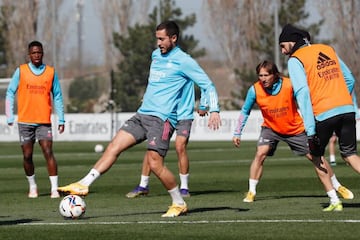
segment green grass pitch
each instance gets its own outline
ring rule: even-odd
[[[64,220],[58,212],[59,199],[50,199],[49,194],[50,186],[45,163],[37,144],[34,156],[36,167],[36,177],[40,196],[36,199],[27,199],[28,185],[23,171],[21,150],[18,143],[0,143],[0,239],[69,239],[208,239],[335,239],[358,239],[360,235],[360,176],[356,173],[337,156],[337,166],[333,168],[341,183],[351,189],[356,197],[352,200],[343,200],[344,212],[322,212],[322,208],[328,204],[328,198],[316,175],[311,163],[303,157],[294,156],[286,145],[280,144],[274,157],[268,158],[265,163],[263,176],[257,188],[257,200],[253,203],[243,203],[242,200],[248,188],[249,167],[256,148],[256,142],[243,142],[239,149],[235,148],[231,141],[223,142],[202,142],[190,141],[188,149],[190,160],[190,198],[185,199],[189,207],[189,214],[172,219],[165,219],[160,217],[171,203],[171,198],[155,176],[150,176],[150,196],[133,199],[128,199],[124,196],[139,183],[141,164],[145,149],[145,144],[140,144],[122,154],[110,170],[99,178],[90,188],[90,194],[85,198],[87,209],[83,218],[75,220]],[[95,142],[54,142],[54,149],[59,169],[59,185],[64,185],[78,180],[86,174],[101,155],[94,152]],[[172,144],[165,162],[178,179],[177,158]]]

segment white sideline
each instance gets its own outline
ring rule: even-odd
[[[80,225],[123,225],[146,224],[206,224],[239,223],[360,223],[360,219],[354,219],[334,220],[312,219],[276,219],[270,220],[272,219],[260,220],[224,220],[210,221],[206,220],[192,221],[127,221],[105,222],[84,222],[81,220],[66,220],[66,222],[59,222],[27,223],[20,223],[16,225],[32,226],[39,225]]]

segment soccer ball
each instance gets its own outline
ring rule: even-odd
[[[74,219],[81,217],[85,212],[86,208],[86,204],[84,200],[84,199],[77,195],[66,195],[61,201],[59,207],[59,211],[61,215],[65,218]]]
[[[96,153],[100,153],[104,151],[104,149],[103,145],[99,144],[96,144],[94,148],[94,150]]]

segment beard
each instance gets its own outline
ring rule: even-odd
[[[295,44],[290,51],[288,55],[290,56],[297,50],[302,47],[310,44],[309,40],[305,38],[303,39],[302,39],[296,42]]]

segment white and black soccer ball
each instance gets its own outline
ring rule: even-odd
[[[61,215],[65,218],[74,219],[81,217],[85,213],[86,209],[86,204],[83,198],[77,195],[66,195],[61,201],[59,207],[59,211]]]

